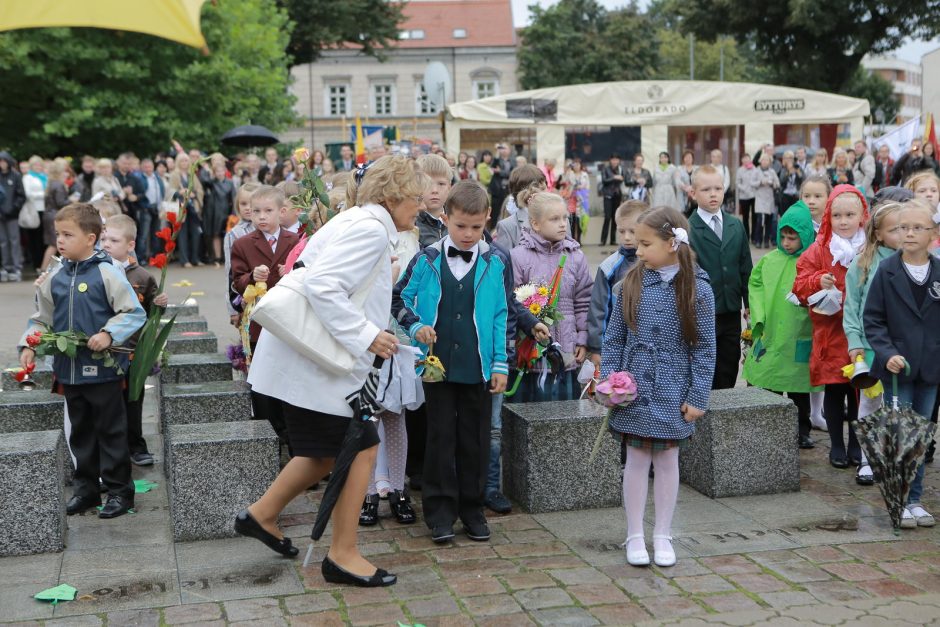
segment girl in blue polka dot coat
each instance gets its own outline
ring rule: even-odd
[[[688,241],[688,222],[679,212],[671,208],[661,207],[648,210],[639,217],[635,231],[638,261],[625,278],[603,342],[601,372],[602,379],[617,371],[629,371],[637,383],[637,397],[629,406],[617,408],[611,416],[610,426],[628,444],[623,486],[627,525],[626,555],[628,563],[639,566],[650,564],[643,531],[643,518],[647,495],[650,464],[655,464],[654,492],[655,522],[653,538],[655,564],[669,567],[676,562],[669,531],[678,493],[679,477],[678,457],[680,446],[694,433],[694,423],[707,409],[715,362],[714,298],[706,273],[697,266]]]

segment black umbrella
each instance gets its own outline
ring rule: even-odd
[[[310,537],[315,541],[321,538],[345,483],[353,461],[361,450],[361,439],[367,428],[375,429],[376,415],[383,410],[376,400],[380,371],[384,361],[382,357],[376,356],[371,370],[361,388],[345,398],[354,411],[343,440],[340,451],[336,456],[333,468],[318,509],[317,516]],[[304,564],[306,568],[312,553],[313,543],[308,548]]]
[[[906,505],[911,484],[937,426],[908,407],[901,407],[897,394],[897,375],[892,375],[892,404],[856,421],[855,428],[858,439],[865,449],[876,482],[886,504],[896,534],[900,533],[901,518]]]
[[[279,140],[271,130],[259,125],[243,125],[231,129],[224,134],[221,139],[221,143],[229,146],[244,147],[267,146],[279,143]]]

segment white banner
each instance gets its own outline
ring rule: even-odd
[[[917,117],[899,126],[895,129],[886,134],[872,140],[873,152],[877,153],[878,149],[883,145],[888,145],[892,159],[896,160],[909,151],[911,145],[913,141],[922,139],[923,135],[920,117]]]

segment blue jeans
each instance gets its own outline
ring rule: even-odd
[[[502,425],[501,416],[501,409],[503,404],[504,394],[493,394],[492,399],[491,434],[490,437],[490,458],[484,495],[488,495],[500,491],[501,465],[501,429]]]
[[[138,260],[146,263],[149,258],[153,255],[152,243],[154,230],[154,217],[148,209],[140,209],[137,214],[137,236],[135,244],[135,252]]]
[[[189,263],[196,264],[200,261],[199,256],[199,250],[202,232],[201,223],[193,213],[188,213],[186,219],[183,223],[178,236],[177,249],[179,260],[181,264]]]
[[[933,409],[938,388],[936,384],[930,384],[919,381],[898,382],[898,397],[901,405],[909,405],[918,414],[929,418]],[[923,490],[923,482],[925,471],[925,466],[922,462],[918,468],[914,479],[911,485],[908,501],[909,505],[919,504]],[[885,400],[889,403],[889,396],[891,388],[891,380],[889,376],[882,381],[886,391]]]

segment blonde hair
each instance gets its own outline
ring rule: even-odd
[[[225,156],[218,152],[214,152],[209,156],[209,160],[210,168],[213,170],[220,165],[225,168],[226,164],[226,160]]]
[[[615,215],[615,221],[636,216],[650,208],[649,204],[641,200],[629,200],[620,205],[617,209]]]
[[[282,189],[269,185],[260,185],[258,189],[251,195],[251,203],[253,208],[257,201],[265,200],[269,199],[273,200],[277,208],[283,208],[286,204],[286,197],[284,192]]]
[[[122,214],[121,207],[109,196],[105,197],[91,204],[98,212],[102,221],[105,221],[110,218]]]
[[[544,219],[549,211],[555,208],[560,208],[566,211],[567,209],[565,201],[561,196],[555,193],[546,191],[540,191],[531,195],[528,199],[527,206],[530,222],[540,221]]]
[[[819,157],[823,157],[822,158],[823,165],[828,163],[828,151],[824,148],[818,148],[814,154],[813,161],[814,165],[819,159]]]
[[[904,203],[893,201],[888,201],[880,205],[872,211],[871,218],[865,226],[866,242],[864,248],[859,254],[857,264],[860,274],[860,282],[863,286],[867,280],[870,269],[880,244],[877,233],[886,218],[899,212],[904,208]]]
[[[102,167],[104,166],[113,167],[113,164],[111,160],[107,158],[99,158],[95,163],[96,167]]]
[[[357,204],[362,205],[372,203],[382,205],[388,208],[386,203],[391,202],[398,203],[408,198],[416,198],[424,193],[424,183],[418,176],[420,166],[408,158],[400,155],[394,156],[386,155],[373,162],[364,175],[355,193]]]
[[[236,209],[238,203],[240,199],[243,194],[247,195],[250,198],[257,190],[261,188],[261,184],[257,182],[252,181],[244,184],[239,188],[236,194]]]
[[[59,157],[50,162],[46,170],[47,176],[50,181],[55,180],[60,181],[64,181],[66,171],[68,167],[68,162],[63,158]]]
[[[136,240],[137,234],[137,226],[133,219],[125,215],[121,214],[107,218],[104,225],[106,230],[119,232],[127,241],[132,241]]]
[[[933,181],[940,191],[940,180],[935,173],[929,170],[925,170],[912,174],[903,185],[913,193],[917,187],[927,181]]]
[[[421,171],[432,177],[442,177],[452,179],[453,172],[447,160],[439,155],[435,154],[421,155],[416,161]]]
[[[914,198],[906,202],[901,205],[900,211],[919,210],[929,217],[928,218],[935,229],[937,228],[937,224],[933,219],[936,212],[935,208],[931,207],[927,202],[921,199]]]
[[[715,167],[709,164],[698,167],[692,174],[692,187],[696,188],[700,177],[712,175],[721,177],[722,175]],[[762,153],[762,158],[767,155]]]
[[[848,159],[846,150],[840,147],[834,149],[830,166],[834,168],[837,167],[837,160],[840,156],[844,156],[846,159],[846,167],[848,167]]]

